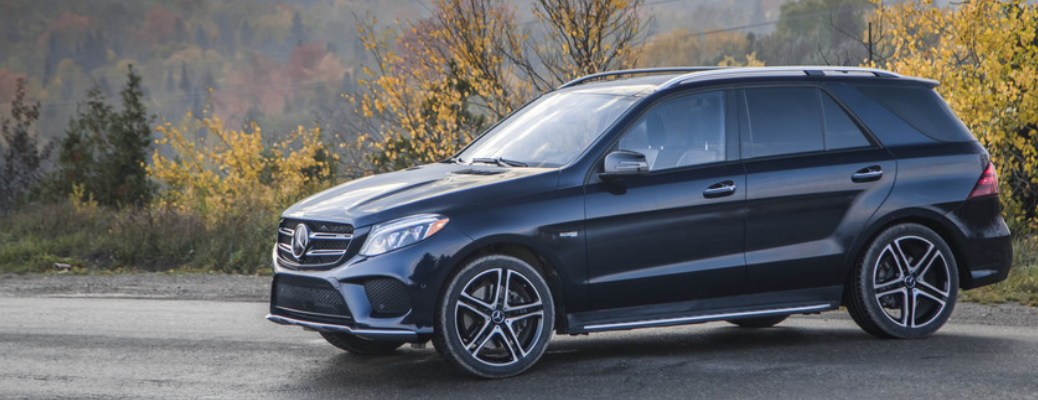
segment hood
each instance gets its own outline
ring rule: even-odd
[[[286,218],[343,222],[360,227],[418,213],[448,213],[452,207],[517,196],[556,188],[558,179],[558,170],[551,168],[506,168],[494,166],[438,163],[363,178],[342,184],[309,197],[295,204],[282,214]]]

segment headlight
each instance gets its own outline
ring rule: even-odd
[[[441,215],[431,214],[421,214],[402,218],[376,225],[372,230],[360,251],[362,256],[373,256],[381,254],[416,243],[429,237],[441,230],[449,222],[449,218]]]

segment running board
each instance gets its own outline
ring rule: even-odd
[[[684,324],[731,319],[763,316],[783,314],[796,314],[818,312],[837,308],[831,304],[822,304],[785,308],[768,309],[752,311],[710,314],[695,316],[648,320],[640,321],[599,324],[587,325],[582,328],[586,331],[597,331],[642,328]]]

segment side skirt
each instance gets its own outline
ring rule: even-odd
[[[816,289],[737,296],[716,299],[688,301],[647,306],[642,306],[577,313],[566,315],[570,334],[667,326],[700,323],[730,319],[747,318],[787,314],[812,314],[839,308],[842,285]]]

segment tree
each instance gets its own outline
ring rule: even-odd
[[[182,62],[181,75],[181,80],[179,86],[182,92],[187,93],[191,92],[191,84],[190,80],[188,76],[188,70],[187,72],[186,62]]]
[[[244,21],[240,29],[239,34],[239,42],[242,47],[247,48],[252,46],[253,34],[252,30],[249,26],[248,22]]]
[[[35,189],[41,176],[43,163],[49,158],[52,146],[42,145],[33,127],[40,115],[40,102],[26,102],[26,81],[21,78],[17,80],[14,98],[11,103],[11,119],[4,118],[0,124],[0,137],[3,141],[2,162],[0,166],[0,213],[9,210]]]
[[[988,150],[998,170],[1001,196],[1007,221],[1016,232],[1034,231],[1038,225],[1038,63],[1038,5],[1019,0],[974,0],[946,8],[933,7],[932,0],[912,0],[887,6],[880,5],[872,18],[874,24],[883,23],[884,42],[879,43],[879,53],[887,55],[884,62],[874,64],[900,73],[928,78],[941,82],[937,89],[957,114]]]
[[[131,205],[139,207],[147,204],[150,199],[152,189],[147,176],[146,164],[151,143],[151,127],[154,117],[149,115],[146,107],[143,103],[143,89],[141,85],[141,76],[134,71],[133,66],[129,64],[126,85],[120,93],[122,104],[122,111],[116,119],[109,136],[109,142],[112,148],[109,161],[113,192],[111,200],[113,204]]]
[[[375,69],[365,68],[358,81],[359,93],[349,96],[367,121],[355,149],[368,152],[372,169],[382,171],[445,159],[474,137],[486,120],[502,118],[540,92],[580,75],[631,66],[635,60],[634,46],[638,43],[643,24],[640,19],[642,1],[576,0],[542,0],[535,3],[533,11],[541,25],[542,37],[520,26],[515,19],[516,10],[503,0],[435,0],[431,17],[415,23],[404,24],[380,33],[375,32],[373,19],[359,29],[362,42],[375,59]]]
[[[151,143],[151,125],[153,121],[142,101],[143,95],[140,77],[130,65],[128,69],[126,86],[119,92],[123,108],[118,112],[106,102],[104,95],[96,86],[89,91],[87,101],[78,107],[76,116],[70,120],[65,136],[60,145],[53,186],[60,193],[70,193],[75,186],[79,186],[97,200],[99,204],[115,207],[140,207],[149,203],[152,193],[152,187],[147,175],[147,156]]]
[[[866,16],[871,6],[869,0],[800,0],[785,3],[780,7],[781,15],[773,33],[759,39],[755,50],[762,60],[771,65],[858,64],[867,57],[866,50],[862,45],[861,34],[866,28]]]
[[[70,119],[65,135],[59,142],[57,159],[51,175],[49,188],[62,196],[73,192],[77,186],[85,193],[97,196],[106,192],[102,176],[103,170],[99,164],[107,151],[107,134],[113,122],[115,113],[111,106],[106,103],[104,94],[99,88],[93,87],[88,91],[86,101],[77,105],[76,116]]]

